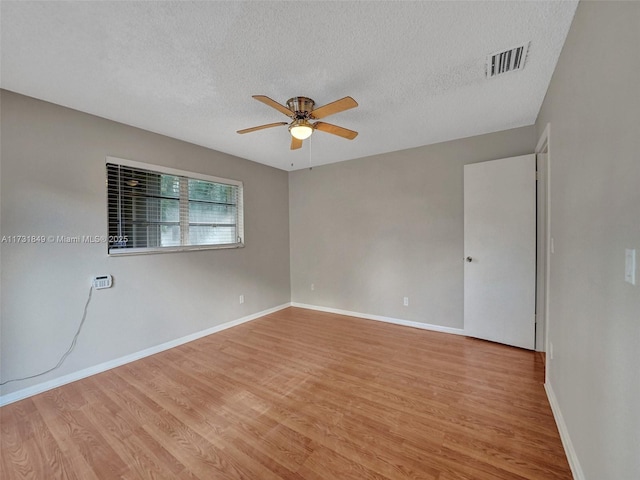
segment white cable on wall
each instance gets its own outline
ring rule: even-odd
[[[0,386],[13,382],[27,380],[41,376],[51,372],[59,368],[71,353],[75,347],[80,333],[85,322],[88,308],[92,297],[93,285],[92,285],[89,290],[88,298],[85,304],[81,321],[69,347],[55,366],[45,371],[32,375],[24,377],[12,379],[0,382]]]

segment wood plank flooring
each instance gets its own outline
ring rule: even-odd
[[[290,307],[257,320],[7,406],[0,409],[1,479],[235,479],[266,480],[287,479],[466,480],[571,479],[571,474],[543,387],[544,373],[541,358],[535,353],[473,339]]]

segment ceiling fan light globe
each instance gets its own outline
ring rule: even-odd
[[[312,127],[307,121],[303,120],[299,121],[293,123],[289,128],[291,135],[297,139],[304,140],[310,137],[313,132]]]

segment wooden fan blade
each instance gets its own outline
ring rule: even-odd
[[[289,123],[285,122],[277,122],[275,123],[267,124],[240,130],[237,131],[237,133],[242,134],[248,133],[259,130],[278,126],[286,125]]]
[[[351,97],[348,96],[341,99],[328,104],[313,110],[310,115],[312,119],[318,119],[350,109],[358,106],[358,103]]]
[[[262,95],[255,95],[251,97],[273,108],[290,117],[293,117],[293,112],[286,107],[282,105],[270,98],[266,96]]]
[[[350,140],[354,139],[358,134],[358,132],[341,127],[323,122],[316,122],[313,128],[331,134],[337,135]]]
[[[298,149],[302,147],[303,141],[292,136],[291,135],[292,140],[291,141],[291,150],[293,150]]]

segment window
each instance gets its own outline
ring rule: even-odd
[[[243,246],[243,227],[242,182],[107,157],[108,232],[109,236],[108,251],[109,255],[160,252],[217,248],[235,248]]]

